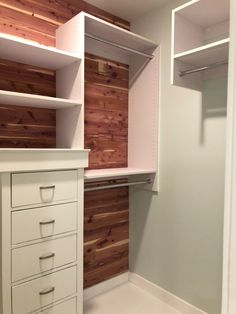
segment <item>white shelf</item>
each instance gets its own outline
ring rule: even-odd
[[[80,104],[82,103],[72,100],[71,100],[60,98],[44,96],[22,93],[13,92],[0,90],[0,104],[5,105],[25,106],[28,107],[44,108],[53,109],[59,109],[73,107],[82,105]]]
[[[228,60],[229,46],[230,39],[228,38],[209,44],[193,49],[174,55],[174,60],[178,60],[191,65],[196,66],[203,66]]]
[[[88,166],[88,156],[89,150],[77,149],[0,149],[0,172],[29,171],[35,171],[36,168],[37,171],[52,170],[69,169],[67,168],[73,169],[84,168]]]
[[[157,172],[155,170],[151,170],[134,168],[110,168],[112,169],[107,169],[89,170],[85,170],[85,180],[103,179],[108,178],[113,178],[126,177],[136,175],[149,175],[154,174]]]
[[[49,69],[56,70],[64,67],[74,62],[82,60],[79,56],[75,54],[68,53],[64,51],[51,47],[44,46],[33,42],[0,33],[0,58],[29,65],[41,67]]]
[[[93,16],[86,13],[83,13],[85,17],[85,29],[87,34],[91,35],[96,36],[110,42],[127,47],[131,49],[137,50],[141,52],[148,52],[153,50],[157,48],[157,44],[141,36],[128,31],[110,23],[103,21]]]

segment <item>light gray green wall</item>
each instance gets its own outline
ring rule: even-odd
[[[221,305],[223,208],[224,174],[225,140],[225,116],[227,81],[223,78],[206,82],[203,94],[199,92],[170,85],[171,15],[171,9],[187,1],[171,1],[170,4],[133,21],[132,26],[133,30],[161,44],[161,62],[160,143],[159,152],[160,156],[159,169],[160,191],[158,195],[148,192],[132,191],[130,198],[131,217],[130,236],[131,240],[130,251],[130,267],[133,271],[192,304],[212,314],[219,314]]]

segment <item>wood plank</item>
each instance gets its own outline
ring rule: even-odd
[[[10,91],[15,91],[25,93],[35,94],[54,97],[56,96],[56,90],[55,86],[56,82],[55,71],[51,71],[14,62],[7,61],[0,59],[0,89]]]
[[[128,271],[129,267],[129,261],[128,256],[125,256],[125,257],[118,259],[114,262],[104,265],[102,265],[93,270],[84,273],[84,288],[87,288],[94,285],[109,279],[113,277]]]
[[[116,25],[129,30],[130,26],[129,22],[122,19],[95,7],[81,0],[59,0],[55,1],[49,0],[41,0],[40,2],[36,0],[1,0],[0,5],[0,32],[18,36],[35,41],[39,42],[39,43],[51,46],[55,46],[55,32],[58,27],[82,11],[89,13]]]
[[[128,93],[129,69],[128,65],[117,62],[107,59],[98,57],[91,54],[86,54],[85,72],[86,76],[85,101],[85,147],[91,149],[89,157],[89,168],[92,169],[127,167],[128,151]]]
[[[0,106],[0,147],[3,148],[52,148],[56,146],[56,121],[55,110],[43,109],[30,108],[26,107],[4,106]]]
[[[85,263],[84,267],[85,271],[84,276],[84,286],[88,287],[115,276],[120,273],[128,270],[129,235],[129,196],[128,188],[119,188],[115,189],[109,189],[102,191],[85,192],[85,217],[84,240],[84,259]]]
[[[94,56],[90,54],[86,54],[85,63],[86,70],[85,75],[85,81],[92,82],[103,85],[107,86],[114,86],[120,88],[124,88],[128,93],[129,75],[129,68],[127,65],[116,62],[106,59]]]

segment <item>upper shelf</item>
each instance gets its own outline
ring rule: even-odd
[[[225,38],[227,39],[220,40],[216,42],[206,45],[193,49],[174,55],[174,59],[175,59],[194,66],[205,66],[207,65],[225,61],[228,60],[229,46],[230,38]]]
[[[141,36],[121,28],[117,26],[102,20],[83,12],[85,19],[85,33],[94,36],[113,43],[119,45],[121,44],[126,47],[135,50],[142,52],[147,52],[154,51],[157,46],[157,44]]]
[[[85,171],[85,180],[95,180],[95,179],[99,180],[109,178],[114,178],[127,177],[135,175],[149,175],[154,174],[157,172],[155,170],[151,170],[134,168],[110,168],[108,169],[88,170]]]
[[[49,69],[56,70],[64,67],[74,62],[81,60],[78,55],[73,54],[51,47],[44,46],[30,41],[0,33],[0,58],[29,65],[41,67]]]
[[[5,105],[9,105],[22,106],[39,108],[58,109],[66,108],[70,107],[79,106],[81,105],[81,103],[73,100],[60,98],[52,97],[22,93],[7,91],[0,90],[0,104]]]

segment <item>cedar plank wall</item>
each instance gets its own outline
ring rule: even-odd
[[[91,55],[87,55],[86,62],[86,104],[85,108],[86,124],[85,144],[92,149],[90,168],[117,167],[127,166],[127,79],[128,67],[124,65],[105,60]],[[128,269],[128,188],[86,193],[85,198],[85,288],[112,277]],[[81,11],[87,12],[129,30],[129,23],[80,0],[0,0],[0,32],[26,38],[50,46],[55,46],[55,29]],[[54,110],[6,106],[0,106],[0,147],[24,147],[51,148],[55,147],[55,130],[56,122]],[[44,95],[55,96],[55,72],[6,61],[0,59],[0,89]],[[96,105],[98,115],[104,122],[100,127],[96,112]],[[97,65],[104,70],[96,72]],[[100,137],[95,137],[99,127]]]

